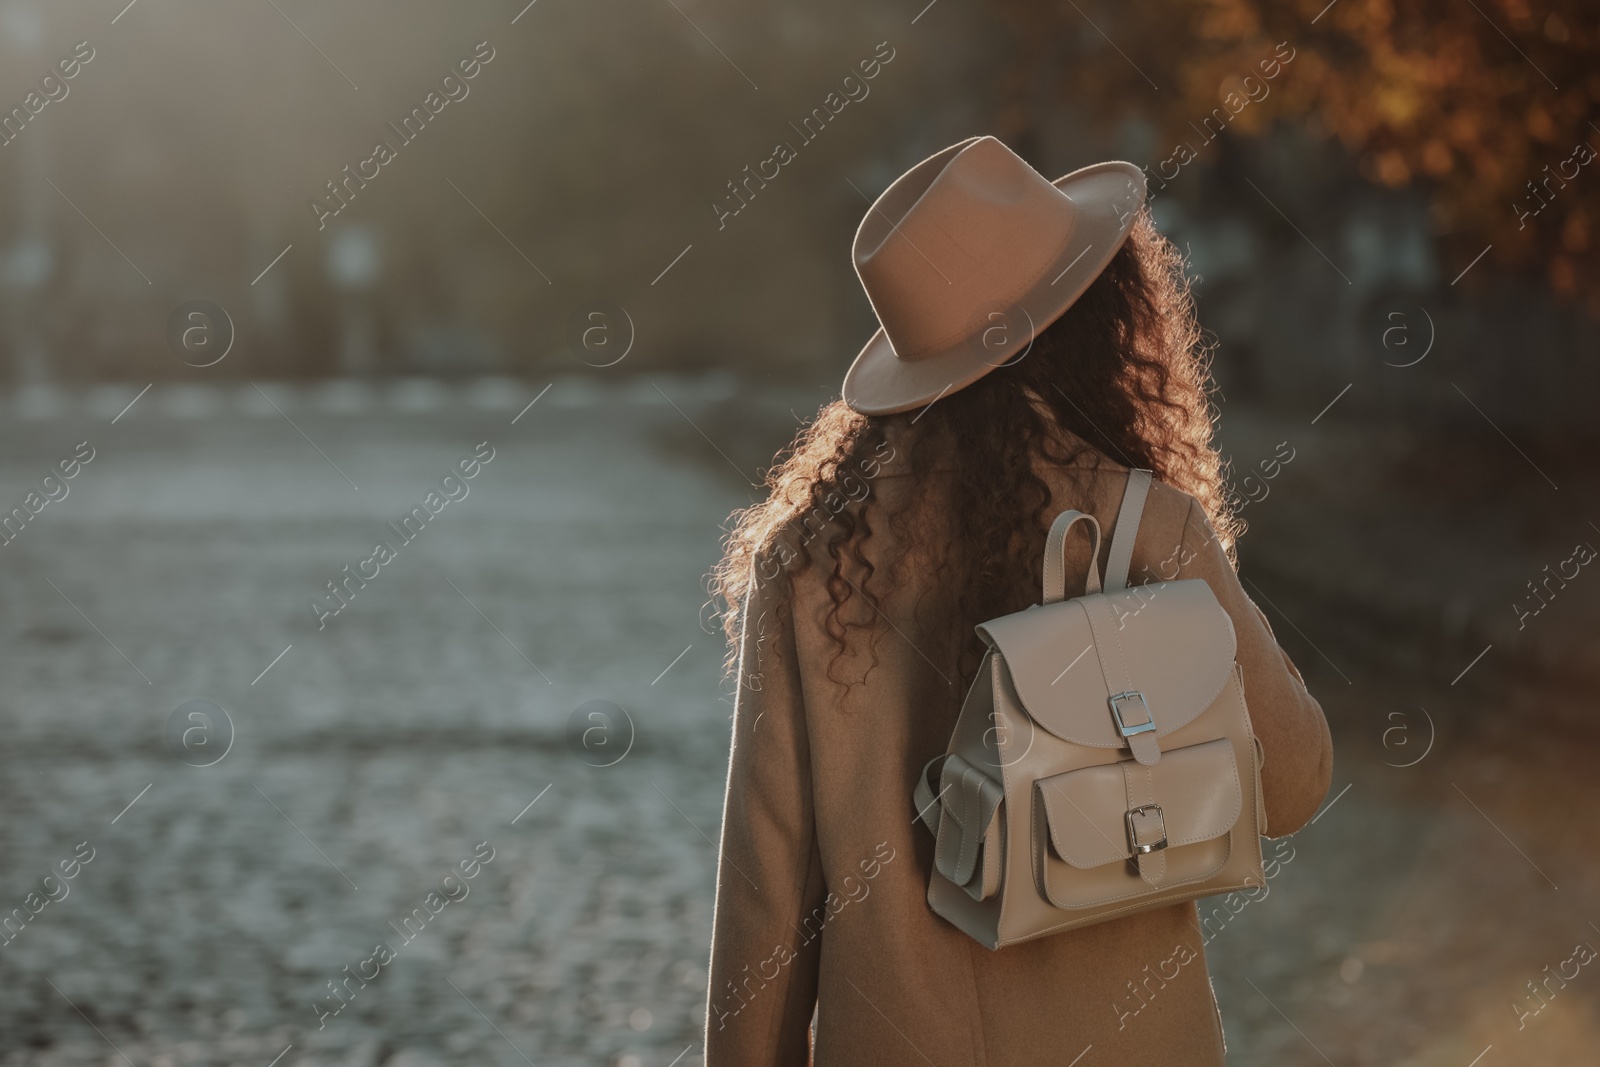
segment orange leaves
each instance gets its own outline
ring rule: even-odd
[[[1383,124],[1392,128],[1409,131],[1423,112],[1426,102],[1416,85],[1390,83],[1377,88],[1372,94],[1370,100],[1371,107]]]
[[[1411,177],[1411,169],[1406,161],[1404,153],[1397,149],[1389,149],[1379,154],[1376,163],[1377,176],[1382,183],[1391,187],[1400,187],[1408,183]]]
[[[1280,118],[1335,137],[1352,153],[1366,179],[1385,186],[1420,185],[1434,202],[1433,218],[1469,258],[1494,241],[1494,260],[1541,278],[1556,291],[1600,309],[1600,257],[1593,255],[1600,210],[1600,164],[1583,168],[1533,215],[1528,182],[1544,182],[1544,164],[1566,159],[1580,141],[1600,147],[1600,22],[1592,0],[1296,0],[1156,0],[1136,6],[1115,0],[992,0],[1019,29],[1019,41],[1078,42],[1090,18],[1117,48],[1069,44],[1062,52],[1023,55],[1024,65],[1049,63],[1065,98],[1107,124],[1136,116],[1157,128],[1159,145],[1194,136],[1188,125],[1229,99],[1240,100],[1259,57],[1285,41],[1297,56],[1271,84],[1270,98],[1254,102],[1228,127],[1230,136],[1262,136]],[[1038,102],[1007,94],[1031,127],[1042,124]],[[1020,84],[1039,84],[1019,71]]]
[[[1566,251],[1576,254],[1581,254],[1589,249],[1591,238],[1588,214],[1583,206],[1579,205],[1567,217],[1562,227],[1561,244]]]
[[[1421,153],[1423,170],[1432,177],[1439,178],[1448,174],[1453,166],[1453,155],[1448,145],[1442,139],[1432,138],[1426,142]]]
[[[1548,110],[1540,103],[1536,102],[1528,108],[1526,116],[1526,129],[1530,135],[1541,142],[1550,143],[1559,140],[1559,133]]]
[[[1559,14],[1552,12],[1545,20],[1543,31],[1545,37],[1554,43],[1564,44],[1571,40],[1572,34],[1566,22]]]

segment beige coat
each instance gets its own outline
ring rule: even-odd
[[[706,1037],[707,1067],[754,1067],[767,1064],[868,1065],[1178,1065],[1196,1067],[1223,1062],[1220,1023],[1204,962],[1204,939],[1192,901],[991,952],[935,915],[924,900],[935,842],[916,818],[910,795],[920,768],[945,749],[963,694],[955,690],[957,643],[978,640],[949,626],[951,593],[913,534],[906,574],[891,590],[878,572],[873,589],[883,598],[874,669],[845,695],[826,673],[834,648],[824,629],[826,557],[801,574],[793,599],[782,598],[774,581],[760,581],[747,606],[717,886]],[[1312,817],[1331,780],[1331,742],[1323,714],[1212,536],[1199,503],[1175,489],[1156,483],[1147,501],[1128,581],[1136,585],[1173,558],[1188,559],[1179,577],[1204,577],[1234,622],[1250,717],[1266,756],[1262,774],[1269,834],[1290,834]],[[1043,471],[1060,508],[1091,511],[1110,534],[1127,477],[1124,468],[1106,464],[1075,487],[1061,468]],[[935,480],[895,475],[892,461],[873,479],[874,494],[936,508]],[[834,676],[859,681],[872,656],[855,630],[849,651]],[[901,546],[881,521],[867,544],[875,563],[894,558]]]

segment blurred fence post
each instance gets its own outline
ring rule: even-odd
[[[330,280],[340,292],[338,373],[345,376],[364,376],[378,370],[377,327],[372,291],[381,273],[381,262],[377,239],[371,227],[352,225],[336,230],[328,246],[327,272]]]

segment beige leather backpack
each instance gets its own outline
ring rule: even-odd
[[[1195,898],[1262,885],[1260,753],[1246,709],[1231,620],[1203,579],[1177,580],[1127,587],[1126,577],[1151,475],[1132,471],[1103,577],[1097,571],[1100,529],[1094,516],[1070,510],[1057,517],[1049,532],[1044,563],[1043,603],[976,627],[988,650],[962,708],[946,754],[925,766],[914,792],[915,808],[938,839],[927,899],[935,912],[991,949]],[[1084,595],[1066,600],[1063,550],[1068,533],[1082,523],[1088,530],[1092,549]],[[939,793],[934,795],[928,776],[938,766]]]

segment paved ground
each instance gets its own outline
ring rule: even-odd
[[[0,505],[8,509],[85,440],[95,457],[0,553],[0,857],[0,915],[56,895],[0,952],[0,1065],[189,1065],[427,1065],[696,1065],[726,736],[719,639],[700,629],[701,581],[727,510],[750,497],[737,467],[750,474],[819,396],[766,394],[758,411],[735,416],[726,380],[662,380],[611,391],[562,380],[519,416],[541,385],[446,395],[424,382],[377,394],[356,388],[152,391],[112,424],[137,389],[23,397],[0,424]],[[1512,1005],[1546,964],[1558,968],[1581,939],[1600,947],[1594,812],[1592,689],[1530,685],[1508,641],[1449,686],[1475,650],[1476,586],[1446,642],[1418,634],[1404,655],[1372,651],[1376,613],[1328,609],[1296,565],[1311,522],[1360,434],[1317,436],[1274,483],[1281,495],[1252,505],[1258,577],[1282,636],[1327,704],[1340,744],[1336,804],[1298,837],[1269,897],[1234,916],[1208,947],[1236,1064],[1455,1065],[1528,1062],[1592,1062],[1600,1053],[1600,976],[1587,966],[1519,1031]],[[495,458],[320,631],[308,602],[485,440]],[[235,728],[228,754],[211,767],[186,766],[163,740],[176,707],[197,698],[221,704]],[[625,707],[636,727],[632,747],[615,767],[590,767],[567,744],[569,717],[592,699]],[[430,920],[336,1016],[329,984],[358,969],[418,906]],[[1553,646],[1594,650],[1582,614],[1541,620]],[[1236,453],[1273,444],[1282,427],[1240,416]],[[445,880],[450,868],[493,850],[471,881]],[[1418,706],[1429,708],[1438,736],[1426,759],[1407,769],[1430,735]],[[432,916],[425,899],[446,891],[459,898]],[[64,860],[72,880],[40,882]],[[1118,1062],[1103,1048],[1082,1064]]]

